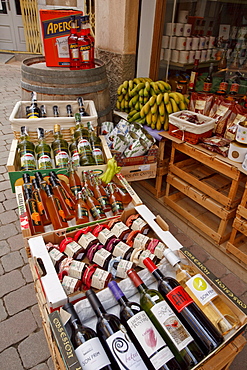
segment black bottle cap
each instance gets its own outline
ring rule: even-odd
[[[48,184],[45,185],[45,190],[48,196],[53,195],[52,187]]]
[[[39,189],[40,187],[39,181],[35,178],[36,179],[32,179],[32,182],[34,189]]]
[[[29,188],[24,188],[24,196],[27,200],[28,199],[32,198],[32,190]]]
[[[51,176],[49,177],[49,181],[52,187],[57,185],[57,182],[55,177]]]
[[[29,173],[24,173],[22,176],[24,183],[29,183],[30,181],[30,177]]]

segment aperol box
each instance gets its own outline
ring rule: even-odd
[[[79,24],[78,20],[83,13],[84,12],[76,10],[42,9],[38,12],[40,13],[40,18],[42,33],[43,48],[45,56],[46,62],[46,66],[51,67],[69,67],[70,63],[69,54],[68,41],[68,37],[70,33],[70,29],[71,21],[70,19],[71,15],[75,15],[77,24],[77,28],[79,28]]]

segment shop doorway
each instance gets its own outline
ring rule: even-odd
[[[20,0],[0,0],[0,50],[17,51],[26,51],[26,46],[24,30],[21,13]]]

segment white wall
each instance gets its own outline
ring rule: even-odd
[[[152,45],[153,35],[154,20],[155,14],[156,0],[142,0],[141,14],[140,25],[139,38],[139,42],[137,60],[137,70],[136,77],[149,77],[150,62]]]

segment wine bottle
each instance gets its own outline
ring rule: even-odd
[[[73,199],[73,194],[70,188],[66,182],[67,181],[62,180],[54,171],[50,171],[49,174],[50,177],[54,177],[57,183],[59,183],[61,185],[70,201],[73,205],[74,207],[75,203]]]
[[[91,67],[91,61],[90,59],[91,55],[90,51],[91,47],[91,41],[88,36],[88,31],[86,27],[86,20],[85,16],[81,16],[80,18],[81,24],[81,28],[78,37],[78,41],[79,51],[80,55],[81,69],[90,69]]]
[[[53,116],[55,117],[59,117],[59,112],[58,107],[59,106],[55,105],[53,107]]]
[[[71,162],[72,166],[77,167],[80,165],[79,153],[78,150],[76,140],[74,136],[74,134],[75,128],[73,127],[70,128],[71,138],[71,142],[69,146],[69,150],[71,158]]]
[[[100,182],[100,181],[99,177],[94,175],[92,170],[89,174],[90,175],[91,183],[93,187],[94,196],[100,203],[104,212],[108,212],[111,211],[111,206],[106,192],[105,189]]]
[[[98,200],[93,196],[91,194],[90,190],[86,187],[82,187],[82,191],[85,196],[85,201],[88,208],[91,214],[95,221],[96,220],[106,218],[106,216]]]
[[[194,66],[191,72],[190,79],[188,85],[188,91],[191,92],[195,91],[196,87],[196,83],[198,74],[199,59],[195,59],[194,64]]]
[[[77,100],[79,107],[79,112],[81,117],[88,116],[90,116],[88,112],[86,112],[84,105],[84,101],[82,97],[78,97]]]
[[[76,26],[76,20],[75,15],[70,16],[71,22],[70,34],[68,38],[69,55],[70,59],[70,70],[75,70],[80,69],[80,58],[78,42],[78,36]]]
[[[39,170],[42,169],[52,169],[51,150],[50,145],[46,143],[44,129],[42,128],[37,128],[38,139],[38,143],[35,149],[35,150],[37,157],[37,167]]]
[[[184,369],[190,369],[201,361],[204,357],[204,355],[199,347],[198,347],[193,338],[181,322],[178,317],[162,296],[157,290],[148,288],[133,268],[127,272],[127,273],[130,278],[140,293],[140,306],[147,314],[171,350],[176,359],[182,367]]]
[[[43,224],[38,210],[38,206],[36,201],[32,196],[32,192],[30,188],[26,188],[25,190],[24,188],[24,194],[26,201],[25,201],[27,212],[31,234],[34,235],[45,232]]]
[[[37,104],[37,96],[36,92],[32,92],[31,95],[31,106],[29,106],[26,112],[26,115],[28,119],[35,119],[40,117],[40,109]]]
[[[67,106],[66,104],[67,117],[73,117],[73,115],[72,108],[70,104],[68,104]]]
[[[120,319],[116,316],[112,314],[107,313],[94,291],[90,289],[85,293],[97,317],[96,331],[98,336],[111,362],[112,366],[115,370],[147,370],[147,369],[134,344],[130,339],[127,334],[126,328],[122,325]]]
[[[45,190],[41,188],[40,187],[39,183],[35,177],[32,181],[33,186],[33,190],[32,194],[34,199],[36,200],[38,208],[41,218],[43,225],[49,225],[51,224],[51,220],[49,215],[48,210],[46,206],[46,202],[47,196]]]
[[[86,198],[80,190],[77,194],[76,198],[75,211],[76,223],[77,225],[85,223],[89,221],[89,215],[87,206],[85,200]]]
[[[138,303],[129,301],[124,294],[117,283],[115,281],[111,281],[108,286],[120,306],[120,319],[122,323],[126,328],[128,334],[132,341],[136,341],[136,347],[149,370],[164,370],[178,368],[179,370],[180,366],[176,362],[172,353],[167,345],[145,312]]]
[[[50,177],[49,180],[52,187],[52,189],[54,196],[58,198],[60,202],[62,208],[64,212],[65,218],[67,221],[73,219],[75,216],[75,211],[73,205],[70,200],[67,196],[62,187],[59,183],[57,183],[54,177]]]
[[[47,195],[46,205],[54,228],[55,229],[65,228],[69,226],[66,220],[64,211],[62,208],[60,201],[57,197],[54,196],[51,186],[47,184],[45,188]]]
[[[85,16],[86,22],[85,28],[87,29],[87,36],[89,39],[91,43],[90,54],[91,68],[95,68],[94,54],[94,50],[95,38],[94,38],[92,29],[90,23],[89,19],[89,15],[87,15]]]
[[[206,356],[223,342],[223,337],[219,331],[215,327],[178,282],[173,278],[164,276],[154,263],[148,258],[146,258],[143,263],[158,281],[158,290],[172,309],[174,309],[178,317],[193,337]]]
[[[27,126],[22,126],[21,128],[20,137],[17,148],[19,153],[20,159],[20,169],[21,171],[26,170],[24,171],[32,170],[36,169],[35,152],[35,146],[29,139]]]
[[[51,145],[54,155],[55,167],[58,168],[67,168],[69,161],[69,154],[68,143],[67,141],[63,139],[63,134],[62,136],[60,125],[56,124],[55,126],[54,124],[54,139]]]
[[[81,181],[79,177],[75,168],[71,165],[70,165],[68,169],[69,185],[72,192],[75,197],[79,191],[81,191],[82,186],[81,185]]]
[[[122,199],[120,194],[115,186],[113,182],[107,183],[106,190],[108,194],[109,203],[111,204],[111,208],[114,215],[120,215],[124,211],[124,207],[121,199]]]
[[[214,65],[213,63],[210,63],[209,71],[207,76],[204,81],[203,88],[203,92],[205,92],[209,93],[211,90],[213,81],[213,77],[212,77]]]
[[[83,325],[80,320],[77,314],[73,305],[68,302],[61,308],[71,315],[68,323],[70,326],[72,332],[70,338],[75,350],[78,359],[83,370],[110,370],[114,368],[111,365],[110,361],[101,343],[94,330],[90,328]]]
[[[205,314],[221,333],[224,335],[230,331],[235,327],[239,325],[239,320],[230,309],[222,300],[221,298],[211,286],[207,282],[203,277],[203,276],[195,271],[193,271],[191,266],[185,265],[182,264],[180,258],[175,255],[171,250],[167,248],[163,253],[169,263],[173,266],[176,271],[176,279],[184,288],[187,292],[193,299],[198,306]]]

